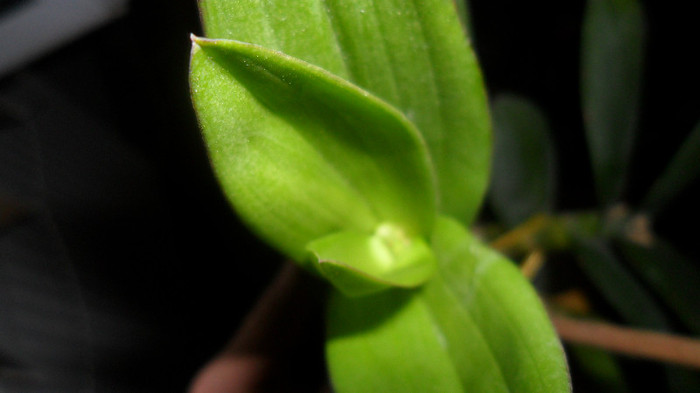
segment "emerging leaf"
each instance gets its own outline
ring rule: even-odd
[[[372,235],[351,231],[347,231],[336,233],[310,243],[307,248],[313,253],[315,265],[320,272],[343,293],[349,296],[362,296],[391,287],[411,288],[423,284],[434,273],[436,262],[429,247],[421,237],[409,238],[398,228],[390,224],[381,224]]]
[[[582,105],[586,135],[589,147],[599,200],[603,205],[610,205],[618,201],[623,190],[635,133],[641,87],[641,75],[644,45],[642,12],[637,0],[588,0],[583,26],[581,72]]]
[[[339,294],[334,295],[328,307],[328,338],[326,350],[333,383],[339,393],[354,391],[353,387],[362,386],[363,392],[511,392],[570,392],[570,384],[562,348],[545,311],[533,288],[512,263],[479,242],[454,220],[442,218],[438,220],[430,242],[438,262],[438,270],[423,287],[415,291],[389,290],[377,295],[351,299]]]
[[[549,213],[553,210],[555,190],[555,160],[548,122],[544,114],[538,107],[526,99],[513,95],[502,95],[495,100],[493,106],[494,128],[494,156],[490,194],[489,198],[494,211],[500,219],[512,227],[539,213]]]

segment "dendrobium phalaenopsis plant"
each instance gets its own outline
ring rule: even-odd
[[[331,284],[326,314],[326,352],[328,369],[335,392],[569,392],[570,384],[563,350],[536,292],[514,264],[479,241],[468,229],[480,207],[489,179],[491,142],[488,104],[478,64],[451,0],[201,0],[199,4],[206,37],[193,37],[190,80],[193,100],[213,167],[225,193],[241,219],[272,247]]]

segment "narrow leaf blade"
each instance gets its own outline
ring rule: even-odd
[[[402,228],[411,236],[429,233],[435,213],[435,193],[428,155],[418,132],[398,111],[365,91],[319,68],[289,56],[254,45],[234,41],[196,39],[193,48],[191,71],[192,96],[214,168],[225,192],[243,219],[257,232],[292,258],[300,260],[306,257],[305,246],[311,241],[344,228],[371,233],[380,222],[389,222]]]
[[[622,240],[619,244],[623,254],[639,274],[651,285],[670,308],[675,311],[683,322],[696,333],[700,335],[700,289],[698,285],[700,281],[700,270],[697,265],[687,259],[669,244],[657,239],[651,246],[645,246]]]
[[[581,83],[584,124],[592,162],[598,197],[601,203],[609,205],[618,201],[623,190],[632,148],[639,108],[644,40],[642,11],[636,0],[589,0],[584,17],[582,38]]]
[[[661,330],[665,330],[669,327],[664,313],[657,302],[649,292],[619,260],[607,243],[600,239],[593,238],[577,239],[575,252],[579,258],[579,264],[583,271],[623,319],[638,326]]]
[[[539,213],[549,213],[554,209],[555,175],[555,162],[554,151],[550,137],[550,132],[546,117],[538,107],[526,99],[513,95],[502,95],[495,100],[493,106],[494,130],[494,156],[491,185],[489,197],[492,207],[501,220],[512,227]]]
[[[655,181],[651,188],[642,205],[642,209],[649,214],[653,216],[660,212],[665,207],[690,184],[697,179],[700,174],[700,123],[698,123],[691,132],[670,163],[660,178]]]

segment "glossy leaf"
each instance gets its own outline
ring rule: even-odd
[[[665,207],[690,184],[697,179],[700,174],[700,123],[698,123],[687,138],[666,169],[660,178],[656,180],[642,204],[642,209],[650,215],[655,215]]]
[[[395,1],[365,0],[350,1],[328,0],[261,1],[255,0],[202,0],[200,4],[206,35],[212,38],[226,38],[253,43],[288,54],[320,67],[365,89],[396,107],[418,127],[428,145],[437,177],[440,211],[468,222],[475,216],[487,186],[490,159],[490,127],[486,97],[481,74],[451,0]]]
[[[623,190],[633,143],[639,107],[644,40],[642,11],[636,0],[589,0],[585,11],[582,38],[582,72],[581,83],[584,124],[592,162],[598,197],[601,203],[609,205],[618,201]]]
[[[380,225],[374,234],[369,235],[361,232],[347,231],[332,234],[310,243],[307,248],[313,255],[313,261],[319,272],[342,292],[349,296],[362,296],[392,287],[412,288],[422,284],[434,273],[436,262],[431,250],[421,237],[408,238],[401,230],[390,225]]]
[[[546,117],[538,107],[526,99],[513,95],[501,95],[493,102],[494,134],[494,155],[491,185],[489,197],[491,205],[501,221],[512,227],[539,213],[550,213],[554,207],[555,181],[555,162],[554,151],[550,137],[550,131]]]
[[[634,268],[655,290],[671,309],[675,311],[682,321],[696,333],[700,334],[700,280],[700,270],[696,264],[687,259],[670,245],[660,240],[656,239],[653,245],[647,247],[627,241],[619,241],[620,249]]]
[[[421,289],[414,291],[390,290],[377,295],[354,299],[336,294],[329,303],[327,354],[333,384],[339,393],[355,391],[360,387],[362,392],[569,392],[570,387],[565,360],[561,346],[535,291],[512,263],[479,242],[458,223],[449,219],[439,219],[432,237],[432,246],[438,261],[438,271]]]
[[[580,267],[620,316],[628,322],[641,327],[663,330],[668,329],[668,322],[660,306],[651,294],[621,262],[607,243],[600,239],[594,238],[578,239],[575,245]]]
[[[311,241],[343,229],[372,233],[377,225],[387,222],[402,228],[409,237],[429,233],[435,213],[435,194],[428,154],[419,133],[401,113],[365,91],[319,68],[281,53],[250,44],[228,40],[194,39],[191,72],[192,96],[213,166],[225,192],[241,216],[262,236],[294,259],[301,260],[307,256],[306,245]]]

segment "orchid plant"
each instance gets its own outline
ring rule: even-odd
[[[326,360],[331,381],[336,392],[569,392],[570,382],[563,349],[536,291],[513,263],[488,246],[469,230],[487,190],[491,160],[491,123],[481,71],[452,0],[267,0],[201,0],[199,4],[206,37],[192,37],[190,82],[193,101],[214,170],[228,199],[247,226],[281,253],[329,283],[326,317]]]

